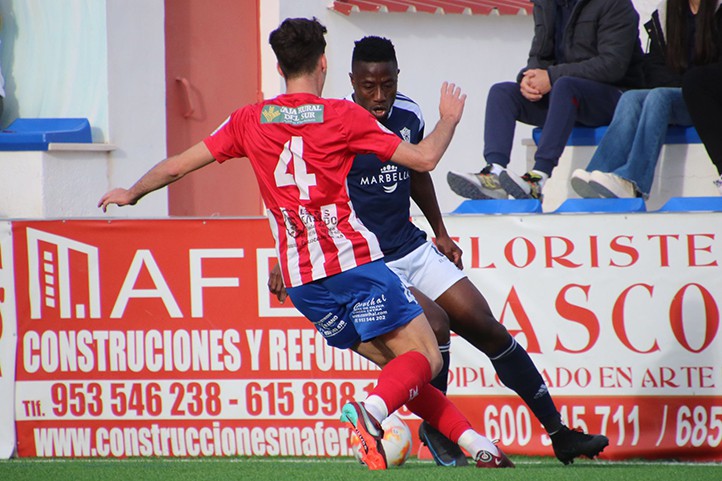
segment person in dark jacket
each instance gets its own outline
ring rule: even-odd
[[[576,169],[571,176],[571,185],[580,196],[586,198],[631,198],[639,196],[647,198],[651,189],[655,169],[669,124],[684,126],[692,125],[692,120],[684,101],[681,87],[684,72],[694,65],[704,65],[717,61],[721,52],[722,13],[719,0],[663,0],[645,26],[650,38],[645,63],[647,89],[626,91],[618,103],[613,120],[586,169]]]
[[[692,121],[720,177],[713,181],[718,191],[722,196],[722,134],[722,87],[722,60],[705,66],[694,67],[688,70],[683,77],[682,93]]]
[[[452,190],[463,197],[474,199],[527,198],[541,198],[542,187],[556,165],[576,123],[588,126],[607,125],[611,121],[615,107],[624,90],[643,87],[642,58],[643,54],[639,37],[639,16],[630,0],[533,0],[535,31],[527,65],[519,74],[516,82],[497,83],[491,88],[487,98],[484,140],[484,155],[487,165],[479,174],[449,171],[447,180]],[[505,168],[509,163],[516,121],[544,127],[535,156],[534,169],[521,177]]]

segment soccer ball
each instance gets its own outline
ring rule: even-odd
[[[384,436],[382,440],[388,467],[403,465],[408,458],[410,454],[412,446],[412,436],[408,425],[395,414],[392,414],[382,422],[382,427],[384,431]],[[360,446],[360,442],[357,436],[352,432],[350,440],[352,450],[357,460],[361,463]]]

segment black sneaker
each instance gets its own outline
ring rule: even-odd
[[[593,435],[587,434],[579,430],[572,430],[565,426],[561,430],[550,436],[554,452],[557,458],[565,465],[573,463],[575,457],[585,456],[591,459],[600,454],[609,443],[608,437],[601,435]]]
[[[418,430],[419,438],[423,444],[427,446],[435,461],[440,466],[467,466],[469,462],[459,446],[451,441],[428,423],[423,420]]]

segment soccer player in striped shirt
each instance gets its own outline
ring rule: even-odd
[[[238,109],[209,137],[180,154],[161,161],[128,189],[113,189],[103,196],[98,205],[105,211],[109,204],[126,205],[136,203],[141,197],[211,163],[246,156],[251,163],[267,208],[284,283],[295,306],[311,321],[332,347],[351,348],[382,366],[376,387],[363,402],[350,402],[342,408],[342,419],[350,423],[360,440],[362,459],[370,469],[386,469],[380,422],[403,404],[474,455],[479,467],[514,466],[493,443],[473,430],[468,421],[446,397],[428,382],[441,370],[442,361],[435,337],[418,303],[386,265],[376,237],[358,221],[346,188],[346,177],[356,154],[369,153],[419,171],[433,170],[448,146],[463,112],[465,97],[454,84],[442,84],[439,119],[433,132],[417,145],[405,142],[382,126],[368,111],[350,101],[321,98],[327,67],[324,36],[326,29],[315,19],[287,19],[268,37],[286,85],[286,94]]]

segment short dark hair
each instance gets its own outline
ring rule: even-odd
[[[355,42],[355,45],[352,56],[352,63],[357,62],[392,62],[397,66],[397,60],[394,46],[390,40],[386,38],[375,36],[367,36]]]
[[[280,26],[269,35],[269,42],[276,56],[282,72],[287,79],[312,73],[316,67],[319,59],[325,52],[326,43],[324,36],[328,30],[315,17],[313,19],[301,18],[288,18],[283,21]]]

